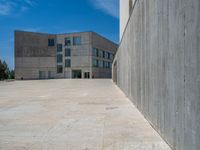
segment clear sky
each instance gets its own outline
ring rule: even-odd
[[[14,67],[14,30],[22,30],[35,32],[54,33],[63,33],[85,31],[94,31],[117,43],[118,43],[119,39],[119,0],[0,0],[0,59],[6,60],[10,68],[13,69]]]

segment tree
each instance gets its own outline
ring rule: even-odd
[[[0,59],[0,80],[10,79],[14,79],[14,70],[12,70],[10,71],[8,66],[6,62],[4,60],[3,63]]]

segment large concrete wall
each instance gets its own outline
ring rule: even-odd
[[[115,76],[117,84],[134,103],[152,125],[169,144],[173,149],[182,150],[199,150],[200,146],[200,0],[137,0],[122,39],[117,54],[115,58],[117,69],[112,72],[118,72]]]

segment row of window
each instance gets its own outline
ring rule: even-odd
[[[80,45],[81,45],[81,37],[76,37],[70,38],[72,37],[68,37],[66,38],[65,39],[65,46]],[[55,46],[55,39],[48,39],[48,46]],[[62,44],[58,44],[57,46],[59,50],[62,49]]]
[[[71,57],[71,49],[69,48],[65,48],[65,56],[69,57],[70,55]],[[57,52],[62,52],[62,44],[58,44],[57,47]]]
[[[109,62],[101,60],[93,59],[93,67],[106,68],[111,68],[111,64],[112,66],[111,62]]]
[[[113,60],[113,54],[109,52],[105,51],[95,48],[94,47],[92,52],[93,56],[107,59]]]
[[[67,68],[71,67],[71,60],[70,59],[66,59],[65,62],[65,67]],[[63,71],[63,65],[57,65],[57,73],[62,73]]]

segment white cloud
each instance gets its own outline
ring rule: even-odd
[[[14,13],[16,14],[17,13],[24,12],[26,11],[31,7],[35,6],[35,0],[0,0],[0,15],[4,16],[6,15],[10,15]]]
[[[109,15],[110,15],[116,18],[119,18],[119,0],[90,0],[90,1],[96,9],[98,9]]]

